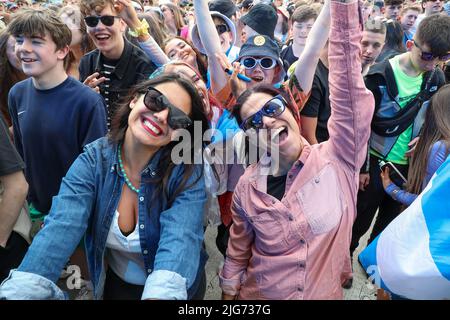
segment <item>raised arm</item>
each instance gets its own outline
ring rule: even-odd
[[[330,23],[330,0],[325,0],[324,5],[308,36],[305,47],[296,65],[294,73],[302,90],[306,93],[310,91],[312,86],[314,76],[321,52],[325,45],[328,39]]]
[[[214,94],[218,92],[227,85],[228,77],[218,60],[215,54],[220,54],[222,51],[219,37],[209,10],[207,0],[194,0],[194,7],[198,30],[201,41],[208,57],[208,66],[211,78],[213,84],[212,89]]]
[[[154,39],[148,32],[146,33],[144,32],[137,37],[138,42],[139,46],[146,54],[153,63],[158,67],[163,65],[170,61],[167,56]],[[131,30],[138,30],[144,27],[139,20],[136,12],[130,0],[116,0],[116,7],[120,10],[120,15],[127,25]]]
[[[330,5],[331,19],[331,30],[329,39],[329,79],[331,114],[328,124],[330,139],[330,152],[343,162],[352,170],[359,172],[366,156],[367,144],[370,133],[370,124],[374,110],[374,99],[372,93],[366,88],[361,74],[360,41],[362,34],[362,18],[359,14],[358,4],[357,0],[348,0],[344,2],[332,0]]]

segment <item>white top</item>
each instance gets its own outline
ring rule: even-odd
[[[124,236],[120,229],[118,223],[119,213],[116,209],[106,242],[106,251],[109,267],[123,280],[128,283],[138,285],[145,285],[147,277],[145,270],[145,266],[140,244],[139,230],[137,225],[132,233],[127,236]]]

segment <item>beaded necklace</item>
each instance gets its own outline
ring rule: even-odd
[[[119,145],[118,150],[118,156],[119,166],[122,174],[124,178],[125,182],[130,189],[136,193],[139,193],[140,189],[134,187],[128,177],[123,166],[121,154],[121,145]]]

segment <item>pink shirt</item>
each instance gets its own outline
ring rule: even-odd
[[[356,202],[359,170],[364,161],[374,107],[374,97],[365,87],[361,73],[360,51],[361,25],[357,2],[348,4],[331,1],[331,12],[332,17],[329,48],[330,73],[329,78],[332,113],[329,122],[330,139],[326,142],[311,146],[303,139],[304,147],[298,160],[287,174],[285,194],[281,201],[267,194],[267,176],[259,174],[260,163],[249,167],[239,181],[234,194],[232,207],[233,219],[226,261],[220,275],[221,287],[225,294],[238,295],[238,299],[343,299],[341,284],[352,273],[349,253],[352,225],[356,215]]]

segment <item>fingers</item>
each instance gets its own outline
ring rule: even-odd
[[[216,53],[216,57],[222,68],[225,69],[227,68],[230,69],[232,68],[230,63],[229,63],[228,59],[225,54],[221,52],[222,53]]]
[[[416,145],[417,141],[418,143],[419,137],[417,137],[415,138],[408,143],[409,148],[410,147]]]
[[[238,81],[237,75],[239,74],[240,70],[240,64],[238,62],[234,62],[233,65],[233,72],[231,76],[231,80],[234,81]]]
[[[97,72],[87,77],[83,83],[88,86],[94,89],[98,88],[98,91],[96,90],[98,93],[100,89],[97,87],[107,79],[104,77],[97,78],[100,74]]]

